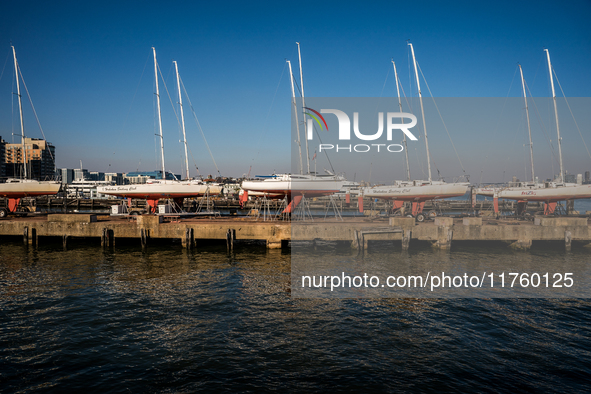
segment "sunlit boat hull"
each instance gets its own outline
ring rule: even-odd
[[[57,194],[59,191],[62,184],[58,182],[48,181],[24,180],[14,180],[4,183],[0,183],[0,196],[7,198],[20,198],[32,196],[51,195]]]
[[[459,197],[465,195],[469,187],[469,183],[453,183],[437,182],[415,185],[406,182],[398,184],[385,186],[378,186],[364,189],[363,193],[365,197],[414,202],[423,202],[436,199],[441,199],[455,197]]]

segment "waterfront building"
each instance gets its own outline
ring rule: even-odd
[[[26,155],[26,161],[29,177],[32,179],[44,180],[53,178],[55,174],[55,147],[50,143],[43,139],[29,138],[25,137],[25,155],[23,155],[23,145],[20,143],[4,143],[5,151],[4,158],[6,177],[19,177],[24,174],[23,165]]]
[[[6,167],[5,162],[6,164],[5,155],[5,142],[0,135],[0,178],[2,178],[6,177]]]

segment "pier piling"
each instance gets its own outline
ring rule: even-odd
[[[148,239],[147,232],[148,230],[141,228],[140,231],[140,236],[142,249],[145,249],[147,246],[147,237]]]
[[[410,242],[411,236],[411,230],[404,230],[402,240],[402,249],[404,250],[408,250]]]
[[[189,250],[191,250],[194,246],[194,232],[193,228],[187,227],[185,230],[185,236],[182,242],[184,247]]]
[[[227,250],[229,254],[234,248],[234,242],[236,234],[236,233],[235,229],[228,229],[226,233]]]

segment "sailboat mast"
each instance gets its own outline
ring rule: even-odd
[[[155,48],[152,46],[154,58],[155,82],[156,90],[157,104],[158,118],[159,128],[159,132],[161,151],[161,162],[162,179],[166,178],[165,168],[164,161],[164,147],[163,143],[162,124],[161,120],[160,97],[159,93],[158,72],[158,68],[157,64]]]
[[[422,96],[420,85],[419,78],[415,56],[413,45],[410,43],[408,43],[411,49],[417,85],[418,93],[419,97],[424,131],[426,151],[427,156],[428,179],[430,183],[432,180],[431,170],[430,163],[430,154],[428,144],[427,132],[423,105]]]
[[[526,92],[524,79],[521,65],[519,65],[519,68],[521,76],[522,85],[525,104],[526,115],[527,121],[529,140],[530,151],[531,167],[531,177],[533,183],[535,180],[534,170],[533,151],[533,145],[532,141],[530,123]]]
[[[405,152],[406,161],[407,175],[407,180],[410,181],[411,179],[410,169],[409,164],[408,152],[407,145],[406,134],[403,133],[403,140]],[[403,110],[402,112],[401,96],[400,98],[399,84],[395,62],[392,60],[393,67],[395,76],[397,93],[399,105],[399,109],[402,114]],[[401,117],[401,123],[404,123],[404,118]]]
[[[291,63],[288,59],[287,62],[289,67],[292,96],[292,104],[294,109],[297,134],[297,141],[299,152],[299,168],[300,174],[303,174],[303,168],[302,153],[300,137],[299,128],[298,114],[296,102],[295,97],[295,93]]]
[[[551,63],[548,49],[544,49],[547,55],[548,64],[550,80],[554,106],[555,115],[557,132],[558,146],[559,152],[560,174],[560,181],[563,182],[564,180],[564,174],[562,154],[561,145],[561,140],[559,127],[559,123],[556,98],[553,80],[553,76]]]
[[[188,157],[187,144],[185,126],[183,108],[182,97],[180,85],[180,79],[179,75],[177,62],[173,61],[175,66],[177,82],[177,86],[179,98],[180,113],[182,130],[185,154],[186,179],[190,179],[189,170]]]
[[[20,91],[19,76],[18,65],[14,46],[11,46],[13,52],[15,72],[16,74],[16,79],[17,93],[19,105],[20,119],[21,134],[22,154],[23,160],[24,178],[27,178],[27,160],[25,141],[24,127],[24,123],[22,107],[22,100]]]
[[[307,165],[307,172],[310,173],[310,163],[308,143],[309,138],[308,133],[312,133],[312,130],[307,130],[306,117],[304,110],[303,117],[305,140],[306,147]],[[299,62],[300,74],[300,81],[302,101],[302,107],[305,108],[305,100],[303,80],[302,65],[301,58],[300,43],[296,42],[298,49]]]

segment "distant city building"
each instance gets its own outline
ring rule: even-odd
[[[162,179],[162,171],[152,171],[150,172],[131,172],[124,174],[124,178],[128,183],[133,184],[139,184],[146,183],[150,179]],[[166,172],[166,179],[168,180],[181,179],[180,175],[176,175],[168,172]]]
[[[24,171],[23,164],[26,158],[27,174],[29,178],[42,180],[45,179],[51,179],[55,174],[55,147],[50,143],[42,139],[30,138],[25,138],[25,153],[23,156],[23,145],[20,143],[4,143],[5,151],[4,158],[6,177],[19,177],[24,175]]]
[[[88,170],[84,169],[74,169],[74,181],[90,180],[90,174]]]
[[[62,168],[59,171],[60,178],[62,184],[70,184],[73,182],[74,178],[74,169]]]
[[[94,171],[89,173],[89,179],[93,181],[104,181],[105,179],[105,174],[102,172],[98,172]]]
[[[124,179],[123,173],[105,173],[104,176],[104,180],[106,181],[115,183],[117,185],[121,185],[125,184]]]
[[[567,183],[575,183],[576,181],[576,175],[574,174],[566,174],[564,180]]]
[[[591,182],[590,176],[590,174],[591,176],[590,171],[586,171],[585,174],[585,183],[587,183]]]

